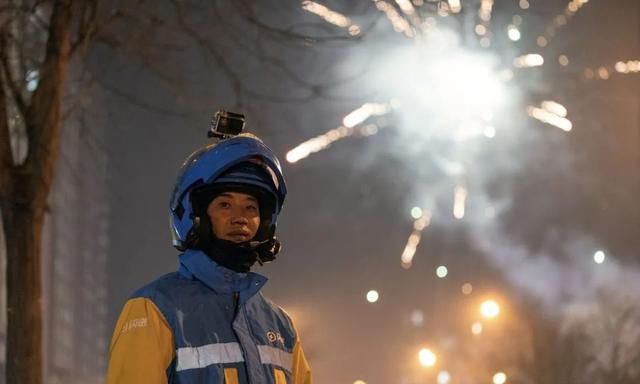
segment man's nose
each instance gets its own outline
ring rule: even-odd
[[[234,214],[231,218],[231,223],[234,224],[245,225],[248,223],[248,219],[245,216],[238,213],[234,213]]]

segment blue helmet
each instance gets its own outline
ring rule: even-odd
[[[197,150],[186,159],[179,173],[170,201],[170,220],[173,242],[173,246],[182,251],[189,248],[194,248],[200,237],[211,234],[208,224],[204,226],[200,213],[194,203],[194,193],[221,185],[232,185],[235,189],[250,188],[259,189],[269,195],[269,203],[261,207],[261,220],[260,239],[276,245],[271,252],[273,257],[278,251],[280,245],[275,238],[275,226],[286,195],[286,186],[279,161],[274,153],[258,138],[250,134],[242,134]],[[257,165],[267,177],[258,177],[246,170]],[[241,166],[248,163],[251,167]],[[205,227],[204,233],[200,227]]]

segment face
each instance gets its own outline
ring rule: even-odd
[[[238,192],[225,192],[214,198],[208,206],[207,213],[211,221],[213,233],[218,239],[226,240],[238,243],[249,241],[253,239],[256,234],[260,224],[260,218],[259,205],[257,199],[250,195]]]

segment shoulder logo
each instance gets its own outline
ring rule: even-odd
[[[270,343],[277,343],[275,342],[279,341],[283,344],[284,344],[284,340],[279,332],[273,331],[274,330],[269,330],[266,335]]]
[[[139,328],[146,327],[148,322],[148,320],[145,316],[145,318],[139,318],[130,320],[123,326],[121,334],[122,333],[124,333],[136,328]]]

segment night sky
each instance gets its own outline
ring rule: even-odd
[[[616,61],[640,60],[640,3],[636,0],[590,1],[556,29],[545,48],[535,41],[567,6],[568,1],[531,0],[529,9],[521,9],[516,1],[496,1],[488,28],[492,31],[491,46],[483,49],[474,30],[480,1],[462,1],[462,14],[433,17],[435,28],[458,36],[460,51],[490,53],[497,72],[510,68],[505,106],[494,115],[495,138],[456,139],[451,135],[458,121],[437,115],[432,107],[445,98],[428,77],[408,79],[402,66],[380,69],[377,64],[398,57],[395,50],[415,43],[396,31],[371,0],[354,2],[329,1],[322,4],[349,17],[363,28],[361,37],[352,37],[342,28],[328,24],[293,1],[285,8],[265,2],[252,8],[258,21],[295,33],[329,38],[310,41],[259,31],[242,17],[240,6],[220,5],[211,18],[196,15],[191,22],[218,42],[217,47],[249,93],[238,98],[231,75],[180,33],[170,39],[185,46],[182,50],[167,49],[161,69],[171,80],[167,82],[127,57],[98,49],[93,63],[108,85],[94,101],[97,119],[108,126],[108,150],[111,157],[111,227],[109,324],[113,324],[128,294],[155,278],[176,269],[178,253],[170,245],[167,202],[181,163],[191,152],[208,142],[209,119],[218,108],[247,114],[247,130],[258,135],[280,156],[289,191],[277,230],[284,249],[273,264],[253,269],[270,277],[264,293],[286,309],[296,320],[317,383],[412,383],[425,375],[416,355],[424,345],[438,351],[438,368],[455,371],[481,301],[493,297],[507,315],[523,307],[555,317],[577,302],[590,302],[601,287],[631,294],[640,282],[640,73],[621,74],[613,70]],[[427,95],[430,105],[417,109],[409,102],[382,117],[370,118],[379,129],[377,135],[347,137],[291,165],[284,158],[292,147],[340,125],[344,116],[367,102],[385,102],[416,87]],[[527,107],[545,100],[553,100],[565,106],[574,129],[566,132],[528,117]],[[423,232],[410,269],[401,268],[400,257],[414,226],[410,211],[416,205],[432,212],[431,223]],[[526,53],[540,53],[546,61],[541,67],[513,69],[513,58]],[[453,217],[454,189],[462,184],[467,190],[465,218]],[[519,41],[510,41],[506,34],[515,14],[521,17]],[[417,72],[426,72],[442,55],[436,50]],[[364,295],[373,288],[381,294],[377,303],[368,303]],[[603,264],[595,264],[593,255],[600,249],[607,256]],[[448,267],[445,279],[435,275],[437,266]],[[474,292],[464,296],[461,285],[471,283]],[[600,66],[609,68],[604,80],[598,71]],[[568,57],[568,65],[559,65],[559,55]]]

